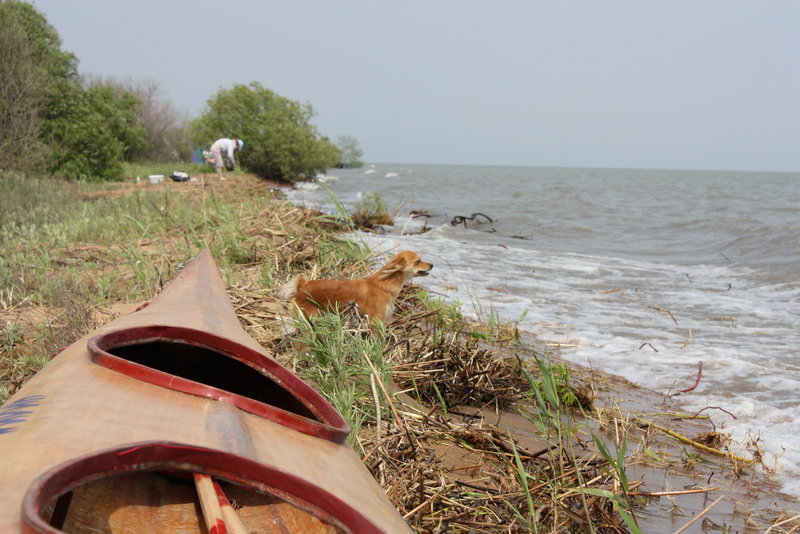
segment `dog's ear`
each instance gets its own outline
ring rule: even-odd
[[[405,270],[408,265],[408,260],[405,255],[398,254],[388,263],[381,269],[382,278],[391,275],[391,274]]]

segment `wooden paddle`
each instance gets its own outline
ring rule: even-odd
[[[247,531],[219,485],[208,475],[200,473],[194,473],[194,479],[204,518],[210,534],[248,534]]]
[[[222,514],[223,519],[228,529],[229,534],[248,534],[248,531],[244,525],[217,481],[212,481],[214,489],[218,498],[219,504]]]

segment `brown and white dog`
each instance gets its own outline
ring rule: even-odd
[[[429,274],[433,264],[422,261],[419,255],[410,251],[402,251],[397,254],[385,265],[369,277],[353,280],[315,280],[307,281],[304,276],[299,275],[279,289],[278,296],[284,300],[292,300],[296,306],[308,318],[315,316],[323,309],[329,311],[344,310],[349,303],[355,303],[361,313],[368,316],[371,320],[391,321],[395,301],[405,283],[412,278]]]

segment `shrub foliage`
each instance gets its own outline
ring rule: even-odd
[[[0,169],[49,174],[69,179],[92,180],[122,179],[122,162],[149,160],[167,161],[188,157],[191,149],[186,139],[188,116],[159,100],[157,84],[83,78],[79,74],[75,55],[62,50],[59,34],[31,3],[14,0],[0,0]],[[319,134],[310,121],[314,114],[312,107],[278,95],[255,82],[220,91],[208,101],[205,113],[191,124],[192,140],[206,147],[219,137],[233,137],[245,140],[246,145],[240,156],[242,165],[261,177],[287,181],[309,179],[340,162],[340,149]]]
[[[85,90],[76,87],[56,102],[56,114],[46,122],[44,131],[52,143],[53,149],[48,170],[52,174],[72,179],[95,180],[114,180],[122,176],[122,162],[128,160],[132,152],[142,149],[145,143],[144,129],[136,125],[136,117],[139,101],[129,93],[117,94],[112,87],[98,87]]]
[[[53,114],[51,107],[62,91],[77,81],[76,58],[71,54],[60,50],[60,39],[55,29],[47,23],[46,19],[30,5],[22,2],[0,2],[0,168],[22,169],[35,168],[45,163],[49,152],[48,145],[42,137],[42,121]]]
[[[77,69],[77,58],[71,53],[62,50],[59,34],[31,4],[18,1],[0,1],[0,169],[47,172],[64,178],[90,180],[117,179],[121,178],[122,162],[143,151],[147,140],[144,130],[139,124],[140,99],[128,91],[117,91],[107,86],[85,87]]]
[[[316,174],[336,165],[339,160],[339,151],[326,137],[321,137],[310,121],[314,114],[311,105],[299,103],[279,95],[254,81],[247,85],[237,84],[229,89],[222,89],[207,102],[207,107],[203,114],[190,125],[191,139],[203,146],[208,146],[217,138],[226,137],[242,139],[246,143],[240,155],[242,165],[262,178],[293,182],[313,178]]]
[[[340,152],[340,160],[336,167],[345,168],[355,168],[364,166],[361,160],[364,151],[359,147],[358,140],[353,136],[347,135],[340,135],[336,141],[336,145]]]

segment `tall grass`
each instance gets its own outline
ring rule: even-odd
[[[391,379],[392,368],[384,357],[385,336],[382,326],[371,331],[363,320],[357,320],[355,325],[348,323],[347,314],[325,313],[314,318],[313,325],[303,317],[295,321],[299,329],[296,371],[303,378],[313,383],[316,387],[343,416],[354,430],[348,438],[354,448],[360,447],[357,439],[358,429],[368,421],[380,428],[383,420],[391,421],[392,411],[385,394]]]
[[[92,308],[118,302],[139,302],[149,299],[174,276],[180,265],[206,247],[210,247],[224,277],[234,276],[235,266],[250,263],[260,256],[263,246],[247,232],[261,223],[261,214],[277,201],[265,196],[237,194],[229,198],[199,184],[166,184],[152,188],[147,184],[118,183],[86,184],[0,173],[0,311],[13,309],[22,305],[33,305],[54,311],[48,315],[57,314],[41,324],[32,343],[26,343],[25,354],[20,354],[17,346],[9,346],[13,327],[0,317],[0,329],[4,329],[4,343],[0,344],[0,374],[7,368],[14,383],[20,383],[39,368],[55,350],[70,343],[91,329]],[[154,168],[140,167],[125,171],[129,173],[152,173]],[[4,384],[0,403],[10,387]],[[65,316],[56,310],[69,310]]]
[[[612,455],[599,437],[593,436],[595,445],[622,489],[621,495],[606,489],[587,487],[581,469],[581,450],[576,450],[576,444],[581,443],[583,430],[570,411],[574,397],[567,386],[569,379],[568,369],[560,364],[554,364],[547,355],[540,357],[534,354],[538,377],[525,371],[534,403],[534,411],[526,415],[549,444],[547,456],[551,469],[539,473],[545,480],[549,480],[548,487],[552,493],[550,500],[557,503],[566,489],[556,482],[557,478],[568,471],[574,471],[579,486],[575,489],[580,495],[588,532],[598,531],[587,505],[586,494],[608,499],[632,533],[636,534],[641,532],[627,498],[628,484],[625,468],[625,441],[618,445],[616,454]],[[526,520],[535,515],[530,498]],[[520,470],[520,477],[529,477],[521,465],[517,457],[517,464]]]
[[[53,305],[60,288],[69,287],[99,301],[149,298],[175,267],[168,258],[178,258],[183,261],[204,247],[210,247],[222,268],[251,261],[255,251],[242,224],[249,218],[256,217],[270,200],[249,199],[234,205],[217,202],[213,195],[185,195],[167,187],[162,190],[139,188],[126,195],[113,195],[113,184],[90,186],[53,180],[4,176],[0,181],[0,282],[6,307],[12,306],[27,298],[40,305]],[[107,275],[101,279],[88,279],[80,274],[99,271]]]

